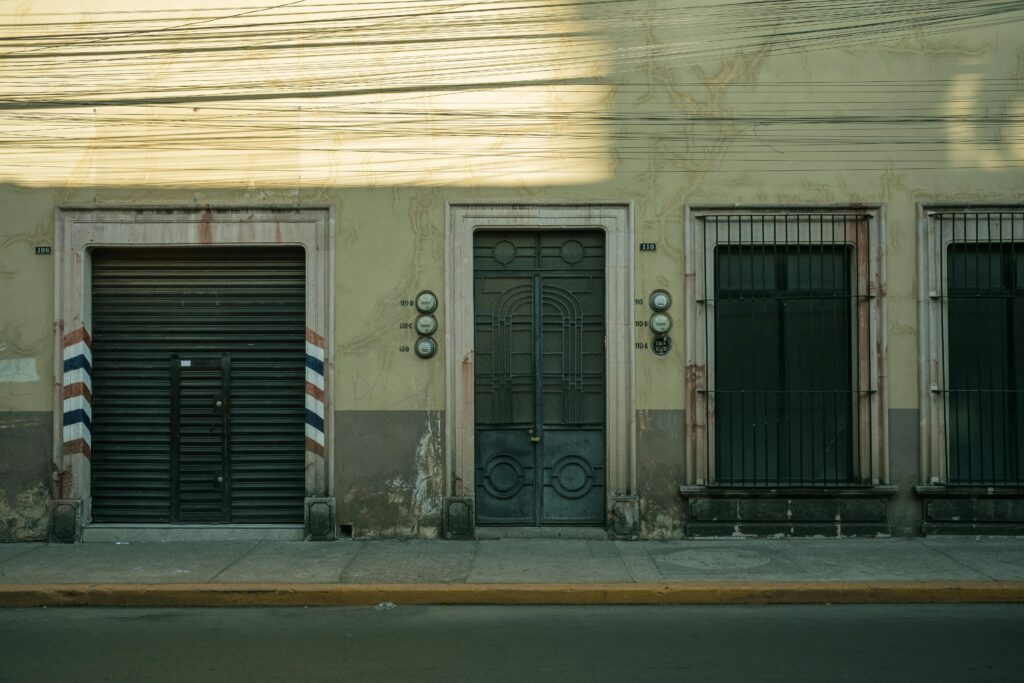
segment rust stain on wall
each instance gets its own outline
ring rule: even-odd
[[[197,239],[202,244],[209,244],[213,243],[212,226],[213,215],[211,209],[206,209],[202,214],[198,228]]]

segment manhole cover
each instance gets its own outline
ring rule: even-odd
[[[730,549],[693,549],[671,553],[665,557],[666,562],[691,569],[710,571],[753,569],[764,565],[771,561],[769,557],[755,551]]]

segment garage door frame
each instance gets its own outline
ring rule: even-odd
[[[90,250],[96,247],[212,246],[300,246],[306,251],[306,297],[307,409],[305,475],[307,533],[317,537],[333,536],[334,525],[333,475],[331,423],[333,362],[330,354],[333,323],[333,243],[334,219],[331,207],[153,207],[106,208],[63,206],[55,211],[55,347],[53,489],[53,533],[59,540],[78,540],[83,527],[91,524],[91,269]]]

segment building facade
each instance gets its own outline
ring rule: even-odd
[[[758,535],[858,536],[1024,531],[1024,26],[1024,10],[981,3],[897,3],[886,12],[832,3],[637,2],[429,3],[262,8],[242,0],[215,9],[160,3],[145,11],[111,0],[77,12],[56,1],[34,0],[4,18],[8,50],[0,66],[0,533],[2,541],[158,538],[452,538],[576,529],[623,538]]]

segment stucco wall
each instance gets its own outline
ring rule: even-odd
[[[53,210],[59,205],[303,205],[332,206],[335,214],[335,483],[340,521],[369,534],[432,535],[436,531],[444,455],[437,444],[445,396],[443,354],[426,362],[398,348],[413,341],[410,310],[399,303],[424,288],[443,293],[445,202],[632,201],[637,242],[655,242],[658,250],[636,254],[635,297],[663,287],[675,295],[675,348],[665,359],[637,350],[638,476],[644,536],[677,535],[682,510],[667,482],[681,478],[684,357],[682,319],[683,206],[706,204],[884,204],[890,410],[903,411],[893,423],[891,481],[906,487],[917,478],[917,456],[909,431],[918,400],[916,205],[933,201],[1024,202],[1024,150],[1019,117],[1024,114],[1024,61],[1019,14],[1001,25],[935,35],[925,30],[857,39],[847,46],[794,52],[780,37],[710,46],[723,21],[695,9],[696,3],[652,1],[619,16],[600,3],[536,10],[534,32],[551,36],[535,44],[513,21],[517,14],[493,14],[486,21],[509,28],[498,51],[477,42],[441,41],[421,47],[351,48],[349,61],[321,58],[313,47],[256,60],[231,41],[197,72],[189,54],[138,55],[133,70],[103,62],[109,55],[72,63],[49,47],[32,66],[10,62],[0,70],[0,90],[21,93],[32,68],[48,76],[49,93],[36,104],[0,107],[7,162],[0,164],[0,415],[43,414],[53,410],[53,259],[32,254],[35,246],[53,244]],[[36,423],[32,437],[4,443],[2,471],[32,473],[29,489],[49,470],[52,446]],[[97,15],[67,13],[66,2],[26,2],[4,33],[39,33],[37,13],[56,11],[69,23],[98,21]],[[86,91],[105,80],[135,88],[114,105]],[[439,26],[399,21],[399,41],[424,40]],[[155,37],[152,48],[189,48],[201,33]],[[283,69],[307,80],[246,85],[246,79]],[[26,125],[25,113],[58,119],[62,137]],[[900,534],[916,527],[912,499],[897,503]],[[238,109],[253,125],[244,144],[230,145]],[[172,15],[177,24],[207,18],[210,11],[198,9]],[[270,15],[235,20],[261,30],[278,21]],[[111,0],[89,5],[93,13],[131,6]],[[205,133],[174,146],[165,140],[182,131]],[[24,512],[15,526],[34,529],[37,512]],[[367,425],[399,425],[386,433],[368,434]],[[5,482],[9,507],[22,491]],[[203,92],[193,89],[193,73],[203,74]],[[385,71],[389,60],[416,70]],[[900,121],[916,112],[934,120]],[[689,22],[664,20],[672,10]],[[386,134],[366,132],[381,121]],[[860,130],[862,145],[846,135]]]

